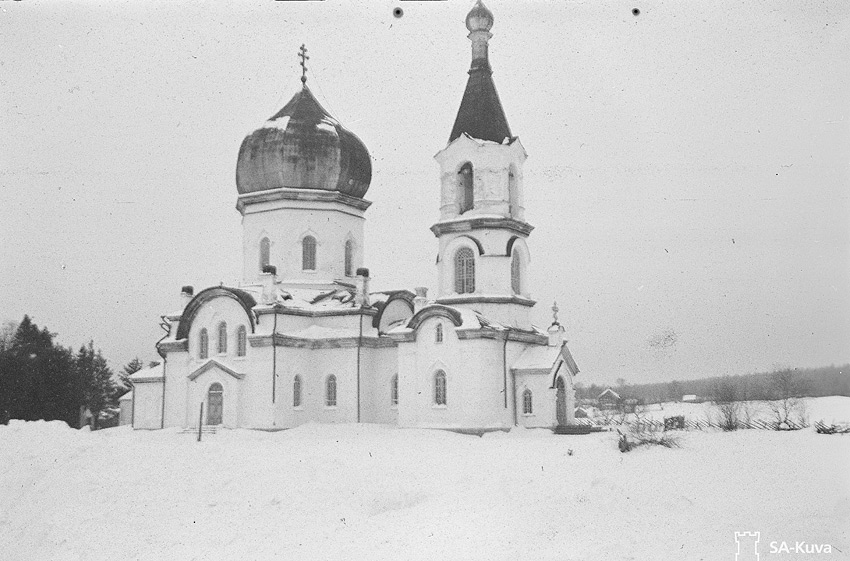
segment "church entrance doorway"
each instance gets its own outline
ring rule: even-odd
[[[557,425],[562,426],[567,424],[566,399],[566,391],[563,378],[559,376],[556,382],[556,409]]]
[[[207,424],[210,425],[218,425],[222,424],[223,406],[223,386],[219,383],[214,383],[209,388],[208,393]]]

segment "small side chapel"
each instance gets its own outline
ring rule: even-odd
[[[531,324],[532,299],[528,271],[532,259],[528,239],[533,228],[525,218],[523,165],[527,155],[518,137],[512,135],[493,82],[488,53],[493,14],[479,0],[465,18],[473,53],[468,82],[447,144],[435,157],[440,168],[439,219],[430,229],[438,240],[438,285],[432,298],[425,288],[372,292],[368,269],[363,266],[363,229],[372,170],[368,148],[320,105],[307,85],[306,49],[301,46],[302,87],[283,108],[242,141],[236,166],[237,208],[243,219],[243,281],[237,286],[183,287],[179,311],[163,316],[167,335],[156,344],[163,363],[133,374],[132,424],[135,428],[198,427],[198,423],[269,430],[291,428],[304,423],[378,423],[473,432],[508,429],[514,426],[555,428],[575,423],[573,379],[578,373],[553,306],[554,320],[545,332]]]

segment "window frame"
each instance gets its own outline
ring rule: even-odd
[[[300,375],[296,375],[293,380],[293,408],[298,409],[302,408],[302,392],[303,386],[302,381]]]
[[[208,332],[206,328],[202,328],[199,334],[199,341],[198,358],[202,360],[209,358],[209,337]]]
[[[533,415],[533,395],[532,391],[527,387],[522,394],[522,410],[524,416],[529,416]]]
[[[444,331],[443,324],[438,322],[435,328],[435,343],[439,344],[444,341]]]
[[[390,400],[391,408],[397,408],[399,403],[398,384],[398,375],[396,372],[391,379]]]
[[[455,252],[453,261],[454,269],[454,288],[456,293],[461,294],[471,294],[475,292],[475,250],[465,245],[458,248]]]
[[[345,241],[344,252],[344,273],[346,277],[350,277],[354,276],[354,244],[353,240],[349,239]]]
[[[317,247],[318,243],[315,237],[311,235],[307,235],[302,238],[301,246],[302,244],[302,271],[317,271]]]
[[[474,191],[474,169],[471,162],[465,162],[460,168],[458,172],[458,191],[457,195],[458,203],[458,213],[463,214],[475,208]]]
[[[447,375],[445,371],[439,368],[433,375],[433,406],[436,408],[447,408]]]
[[[221,321],[218,325],[217,332],[217,355],[226,355],[228,346],[227,325],[225,321]]]
[[[520,252],[514,248],[512,252],[511,265],[511,288],[513,293],[517,295],[522,295],[522,265]]]
[[[328,409],[333,409],[337,408],[338,400],[338,391],[337,379],[335,375],[331,374],[325,379],[325,407]]]
[[[266,266],[270,265],[270,241],[268,237],[264,237],[260,240],[259,247],[259,270],[262,272]]]
[[[245,325],[240,325],[237,329],[237,340],[236,357],[245,357],[247,353],[247,329]]]

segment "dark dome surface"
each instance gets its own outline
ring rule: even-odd
[[[283,108],[258,129],[244,139],[239,152],[236,174],[237,191],[242,194],[281,188],[289,188],[337,191],[353,197],[362,198],[368,189],[371,179],[371,159],[365,146],[358,137],[346,129],[323,109],[309,89],[305,85]]]

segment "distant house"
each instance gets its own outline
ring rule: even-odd
[[[597,399],[598,403],[601,408],[612,408],[618,406],[622,402],[622,398],[615,391],[610,388],[608,388],[600,393]]]
[[[695,403],[701,402],[702,400],[700,397],[694,394],[687,394],[682,396],[682,402]]]
[[[575,411],[574,416],[576,418],[588,418],[589,416],[588,410],[582,407],[578,407]]]
[[[627,413],[634,413],[638,405],[641,404],[638,399],[632,398],[628,398],[623,401],[623,410]]]

